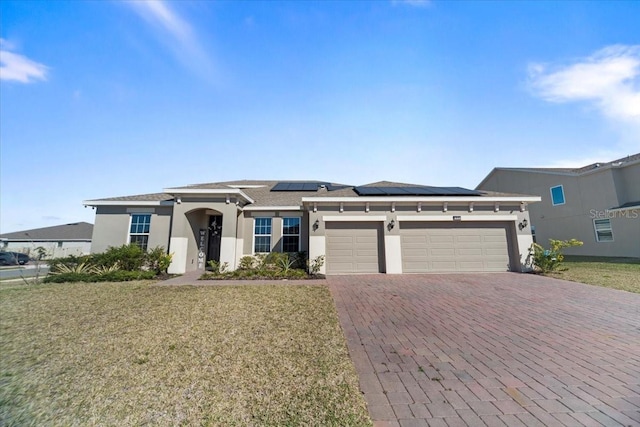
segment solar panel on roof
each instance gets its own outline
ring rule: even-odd
[[[317,190],[323,183],[308,181],[301,181],[299,182],[279,182],[270,190],[275,192],[296,191],[312,192]]]

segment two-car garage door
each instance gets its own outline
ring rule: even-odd
[[[509,271],[510,267],[508,237],[508,228],[506,224],[500,223],[452,223],[446,224],[435,222],[406,222],[400,224],[403,272],[408,273],[441,272],[492,272]]]
[[[510,236],[508,224],[499,222],[424,222],[400,221],[399,226],[402,273],[469,272],[501,272],[510,270]],[[385,272],[385,256],[383,222],[326,222],[326,274],[356,274]],[[387,254],[396,259],[397,255]]]

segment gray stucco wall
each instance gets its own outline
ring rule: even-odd
[[[290,217],[301,217],[300,234],[300,251],[308,252],[308,217],[307,212],[301,211],[275,211],[247,211],[240,217],[242,222],[241,226],[243,230],[244,239],[243,244],[243,255],[253,255],[254,218],[261,217],[265,217],[272,218],[272,227],[271,248],[272,252],[281,252],[283,218]]]
[[[110,247],[115,247],[127,244],[129,240],[129,231],[131,215],[137,213],[151,213],[151,218],[148,248],[152,248],[161,246],[167,249],[169,245],[169,237],[171,224],[172,206],[139,207],[131,206],[97,206],[96,211],[95,224],[93,230],[91,249],[91,253],[102,253]]]
[[[628,217],[619,216],[607,210],[640,197],[640,186],[634,183],[640,182],[640,165],[632,165],[621,169],[605,168],[578,176],[511,170],[496,170],[478,189],[485,190],[536,195],[541,196],[542,201],[529,206],[531,223],[536,228],[536,238],[538,243],[547,246],[549,239],[559,239],[564,240],[574,238],[584,242],[583,246],[566,250],[566,254],[596,256],[640,257],[640,209]],[[597,242],[594,227],[594,219],[608,217],[611,221],[614,237],[614,242]],[[562,184],[565,197],[565,205],[553,206],[549,188]]]

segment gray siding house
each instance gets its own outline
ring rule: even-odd
[[[317,181],[231,181],[167,188],[160,193],[88,200],[83,204],[96,208],[92,252],[101,252],[111,247],[135,242],[145,248],[164,246],[173,257],[169,272],[179,274],[195,270],[204,270],[208,260],[216,260],[235,270],[241,257],[258,253],[306,251],[310,259],[325,256],[325,264],[321,272],[327,274],[450,272],[455,271],[526,271],[531,268],[529,250],[532,240],[529,224],[528,204],[539,201],[541,197],[472,190],[455,187],[431,187],[401,183],[381,182],[356,187]]]
[[[548,245],[548,239],[566,239],[575,238],[584,242],[584,246],[568,249],[567,254],[594,256],[629,257],[640,257],[640,153],[610,162],[592,164],[578,168],[494,168],[476,188],[480,191],[521,192],[540,196],[542,201],[531,206],[530,210],[531,224],[537,242],[544,246]]]
[[[0,235],[0,247],[5,251],[11,251],[24,253],[34,257],[36,248],[43,247],[46,252],[45,258],[50,258],[63,257],[71,255],[77,256],[90,253],[93,229],[93,225],[85,222],[79,222],[48,227],[13,232]]]

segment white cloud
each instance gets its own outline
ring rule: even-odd
[[[640,124],[640,45],[627,46],[623,45],[613,45],[600,50],[586,58],[582,58],[569,64],[559,65],[531,64],[529,68],[529,82],[534,94],[550,102],[562,103],[571,102],[585,102],[594,106],[608,118],[637,125]]]
[[[0,38],[0,80],[17,81],[23,83],[30,83],[36,80],[46,80],[48,68],[44,65],[31,60],[24,56],[10,51],[14,50],[14,46],[5,40]]]
[[[126,3],[132,8],[144,19],[159,30],[158,34],[163,42],[172,52],[175,57],[187,67],[205,78],[210,78],[214,70],[213,64],[207,53],[198,40],[192,26],[185,20],[163,0],[149,0],[145,1],[130,1]]]
[[[431,6],[431,0],[392,0],[393,5],[398,4],[422,8]]]

